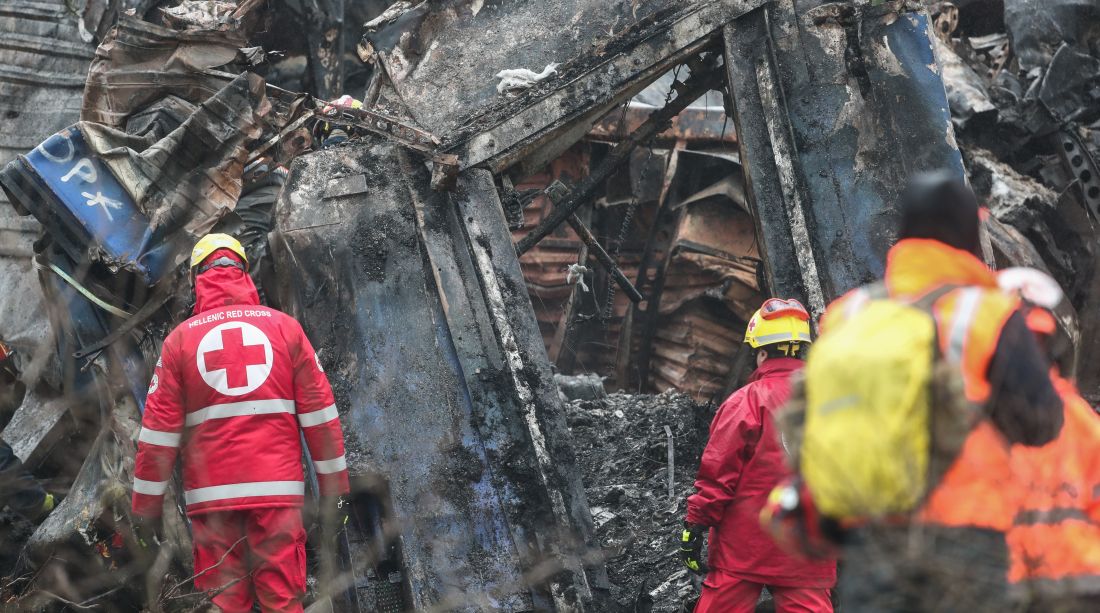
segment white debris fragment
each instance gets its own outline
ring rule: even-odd
[[[568,284],[579,284],[581,290],[587,293],[590,290],[584,281],[584,275],[592,271],[589,268],[583,265],[574,263],[569,265],[567,269],[567,278],[566,280]]]
[[[550,63],[544,68],[542,72],[536,73],[529,69],[508,69],[500,71],[495,76],[501,80],[497,87],[498,93],[513,93],[530,87],[536,83],[545,79],[556,72],[559,63]]]
[[[611,520],[617,518],[617,514],[604,507],[596,506],[591,509],[592,516],[594,527],[598,529]]]
[[[160,9],[165,15],[190,29],[194,28],[205,29],[216,29],[219,25],[226,24],[238,7],[236,2],[203,0],[184,0],[178,6]]]
[[[82,16],[81,18],[77,20],[78,26],[78,33],[81,40],[85,43],[91,43],[94,39],[94,35],[87,30]]]

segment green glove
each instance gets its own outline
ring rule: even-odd
[[[41,508],[33,518],[27,518],[36,523],[40,522],[46,518],[56,507],[59,504],[60,500],[50,493],[46,493]]]
[[[696,524],[691,524],[686,521],[680,539],[680,557],[685,566],[694,573],[702,575],[708,572],[706,564],[702,560],[702,551],[707,527]]]

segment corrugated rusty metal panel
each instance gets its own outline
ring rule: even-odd
[[[659,391],[675,389],[685,392],[700,401],[712,400],[725,389],[735,353],[743,339],[737,329],[743,329],[742,322],[734,322],[720,312],[697,301],[688,305],[661,323],[656,335],[652,370],[652,386]]]
[[[733,354],[737,349],[744,323],[761,302],[758,280],[759,257],[753,221],[747,211],[744,189],[739,177],[724,177],[711,186],[687,187],[681,198],[686,214],[682,215],[673,240],[675,251],[661,297],[650,387],[663,390],[672,387],[688,391],[702,401],[723,388]],[[567,268],[576,262],[582,243],[565,223],[550,237],[543,240],[521,258],[525,279],[544,341],[553,351],[555,335],[565,323],[565,311],[573,286],[567,282]],[[616,387],[616,355],[624,320],[631,304],[621,292],[615,293],[607,320],[591,321],[595,315],[606,315],[606,296],[597,291],[583,306],[582,317],[588,321],[570,335],[565,351],[570,352],[567,370],[598,373],[608,377],[607,384]],[[639,174],[660,174],[669,157],[663,152],[640,152],[607,189],[614,189],[619,207],[635,200],[642,209],[616,260],[628,278],[637,279],[641,248],[629,248],[643,243],[653,217],[661,184]],[[547,169],[516,184],[516,190],[544,188],[559,177],[574,182],[586,173],[588,160],[575,150],[551,163]],[[525,223],[530,227],[549,212],[546,198],[539,196],[525,210]],[[678,347],[665,332],[667,327],[675,328],[682,338]],[[696,345],[709,346],[710,354],[702,355]],[[720,346],[714,346],[711,339],[727,338]],[[654,261],[663,261],[664,255],[658,251]],[[648,167],[653,160],[661,161],[657,168]],[[523,235],[524,229],[513,233],[515,239]]]
[[[583,243],[568,224],[561,224],[550,237],[542,241],[520,258],[521,267],[545,344],[549,347],[555,331],[559,324],[572,287],[566,280],[568,266],[577,262],[580,249]],[[577,146],[552,161],[544,171],[528,177],[515,185],[516,190],[544,189],[556,180],[574,184],[588,174],[589,157],[585,148]],[[522,238],[530,228],[538,223],[551,209],[549,198],[544,194],[539,194],[524,210],[524,228],[512,232],[513,241]]]
[[[652,386],[659,391],[674,388],[688,393],[701,402],[711,400],[726,387],[734,356],[742,339],[745,322],[762,301],[758,280],[759,257],[752,218],[721,190],[703,198],[688,197],[674,241],[675,251],[668,271],[659,309],[660,315],[654,336],[650,370]]]

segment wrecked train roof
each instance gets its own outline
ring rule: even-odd
[[[551,159],[584,134],[592,123],[675,65],[699,51],[722,24],[764,3],[752,0],[701,0],[674,3],[656,2],[609,3],[580,0],[549,2],[533,0],[498,4],[458,1],[449,3],[444,11],[430,11],[427,2],[403,12],[394,11],[369,26],[360,55],[378,63],[413,119],[443,139],[449,151],[459,154],[465,167],[486,164],[495,169],[505,168],[541,148],[530,167]],[[499,80],[517,68],[547,75],[513,97],[498,91]],[[556,136],[569,135],[562,143],[552,144]]]

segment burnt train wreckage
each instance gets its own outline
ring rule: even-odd
[[[298,317],[316,346],[336,392],[358,494],[348,534],[312,536],[323,560],[315,607],[339,610],[606,610],[607,580],[552,374],[518,258],[565,223],[634,307],[634,324],[645,330],[668,271],[648,246],[642,275],[630,279],[585,224],[586,209],[607,179],[697,98],[718,89],[737,136],[741,194],[754,227],[761,285],[770,293],[800,297],[818,314],[834,296],[879,274],[889,238],[891,206],[905,176],[922,169],[947,168],[964,175],[928,12],[918,3],[731,0],[600,2],[397,2],[368,24],[357,55],[373,67],[362,109],[321,117],[311,97],[268,85],[250,69],[264,54],[248,44],[260,2],[183,3],[158,25],[125,14],[126,3],[89,3],[79,23],[65,25],[67,58],[90,63],[78,121],[60,107],[40,112],[61,131],[9,162],[0,179],[11,205],[45,229],[32,254],[50,318],[56,350],[52,395],[33,391],[4,431],[25,459],[36,458],[67,427],[95,431],[66,500],[26,542],[30,564],[62,572],[78,562],[49,555],[60,546],[98,550],[94,564],[122,565],[115,582],[154,574],[133,596],[155,610],[195,604],[162,575],[188,577],[187,557],[164,547],[140,569],[109,535],[126,520],[128,472],[151,364],[167,327],[186,312],[188,288],[179,264],[195,236],[216,227],[243,236],[269,303]],[[645,86],[673,71],[675,76],[664,106],[633,123],[579,181],[550,185],[544,217],[514,242],[509,230],[523,214],[522,180],[573,146]],[[315,91],[333,98],[343,80],[342,1],[309,3],[321,41],[308,50]],[[311,124],[341,125],[354,136],[342,144],[308,154]],[[16,3],[5,19],[41,25],[46,6]],[[77,603],[115,586],[77,581],[63,597]],[[175,513],[168,529],[174,543],[188,542],[186,521]],[[4,80],[29,105],[30,76]],[[77,34],[103,37],[93,58]],[[22,34],[29,48],[48,33],[28,27]],[[5,273],[24,287],[31,272],[14,268]],[[679,213],[661,203],[653,222]],[[262,170],[288,162],[288,175]],[[36,583],[55,575],[39,569]]]

